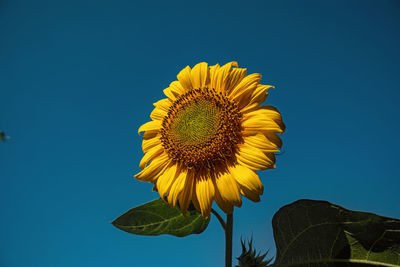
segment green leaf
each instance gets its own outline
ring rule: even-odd
[[[300,200],[283,207],[274,215],[272,222],[277,251],[274,267],[289,266],[306,266],[311,267],[322,266],[326,267],[335,266],[400,266],[400,220],[379,216],[371,213],[351,211],[325,201]]]
[[[186,218],[178,207],[174,208],[164,202],[160,199],[157,199],[132,209],[122,215],[112,222],[114,226],[126,232],[138,235],[149,235],[151,236],[163,234],[168,234],[180,237],[186,236],[192,234],[198,234],[202,232],[207,228],[210,219],[205,219],[200,213],[194,209],[190,209],[186,214]]]

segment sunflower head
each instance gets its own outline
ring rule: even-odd
[[[154,109],[150,116],[152,120],[139,128],[139,132],[144,132],[142,146],[144,155],[139,165],[142,171],[134,176],[140,180],[154,183],[154,189],[173,206],[178,203],[184,213],[191,203],[207,218],[210,213],[212,204],[214,200],[225,213],[232,213],[234,205],[240,207],[242,203],[241,195],[258,202],[263,192],[263,186],[255,171],[275,168],[275,154],[281,146],[281,141],[277,134],[283,132],[285,128],[278,110],[272,106],[262,105],[268,95],[267,90],[273,86],[260,84],[261,74],[247,75],[246,69],[238,68],[237,62],[230,62],[222,67],[218,65],[210,66],[206,63],[199,63],[192,68],[186,67],[177,76],[178,80],[173,82],[164,91],[166,98],[154,103]]]
[[[194,89],[180,96],[178,100],[173,103],[167,115],[162,121],[161,140],[164,148],[169,155],[177,161],[189,168],[195,168],[199,169],[206,168],[211,169],[229,159],[233,159],[237,144],[241,142],[241,114],[238,109],[236,104],[223,97],[221,93],[206,87],[199,89]]]

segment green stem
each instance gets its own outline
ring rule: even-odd
[[[233,213],[231,214],[227,214],[227,220],[225,226],[225,238],[226,244],[225,267],[232,267],[232,246],[233,226]]]
[[[216,217],[220,223],[222,227],[224,230],[225,231],[226,226],[224,221],[220,215],[219,216],[218,212],[213,209],[211,209],[211,211]]]

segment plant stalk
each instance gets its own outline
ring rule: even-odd
[[[231,214],[227,214],[227,220],[225,226],[225,239],[226,243],[225,267],[232,267],[232,247],[233,227],[233,213]]]
[[[225,226],[225,221],[223,219],[218,213],[218,212],[213,209],[211,209],[211,211],[216,217],[220,223],[222,227],[224,230],[225,232],[226,224]]]

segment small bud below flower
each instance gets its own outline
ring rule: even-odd
[[[242,240],[241,239],[242,250],[242,254],[237,258],[240,264],[234,267],[266,267],[270,265],[268,265],[272,260],[273,258],[268,259],[264,261],[264,259],[268,253],[269,251],[262,255],[261,256],[259,252],[257,255],[255,248],[253,251],[252,244],[253,241],[251,237],[251,239],[248,243],[248,250],[246,247],[246,243]]]

